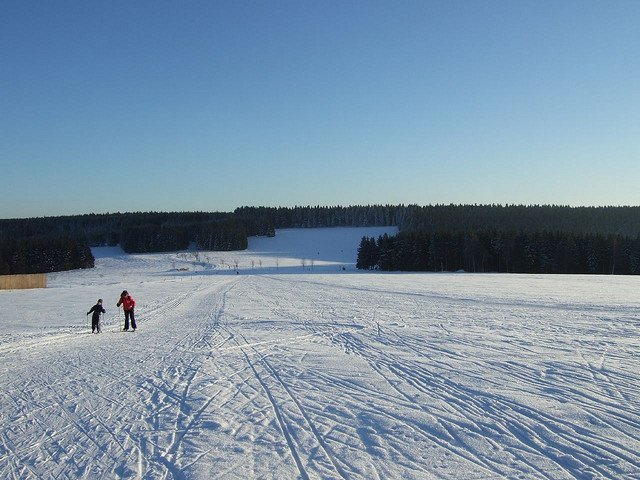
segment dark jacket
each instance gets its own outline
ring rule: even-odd
[[[88,316],[88,314],[93,312],[92,319],[96,319],[95,320],[99,319],[100,312],[101,313],[106,313],[106,311],[102,306],[102,305],[98,303],[91,308],[87,314]]]

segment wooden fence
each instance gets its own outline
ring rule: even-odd
[[[46,288],[46,274],[21,274],[17,275],[0,275],[0,290],[17,289]]]

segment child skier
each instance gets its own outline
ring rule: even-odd
[[[124,290],[121,295],[120,299],[117,304],[118,308],[121,304],[123,306],[125,317],[125,322],[123,331],[129,331],[129,318],[131,321],[131,327],[135,333],[136,325],[134,311],[135,303],[134,299],[130,296],[126,290]]]
[[[101,330],[99,321],[101,313],[106,313],[105,309],[102,306],[102,299],[98,299],[97,303],[87,313],[88,316],[92,312],[92,333],[100,333]]]

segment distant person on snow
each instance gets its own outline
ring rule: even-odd
[[[134,311],[135,303],[134,299],[130,296],[126,290],[124,290],[121,295],[119,300],[117,304],[117,307],[123,306],[125,317],[125,323],[123,331],[129,331],[129,320],[131,320],[131,326],[134,332],[137,328],[135,320]]]
[[[96,304],[91,308],[87,314],[88,315],[92,313],[92,333],[100,333],[100,326],[99,321],[101,313],[106,313],[106,312],[102,305],[102,299],[98,299]]]

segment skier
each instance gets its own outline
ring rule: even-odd
[[[131,326],[134,332],[137,328],[135,320],[134,310],[135,304],[135,300],[128,294],[127,290],[124,290],[121,295],[119,300],[117,304],[117,307],[123,306],[125,317],[125,323],[123,331],[129,331],[129,318],[131,321]]]
[[[96,304],[87,313],[88,316],[92,312],[92,333],[100,333],[101,332],[99,321],[101,313],[106,313],[106,311],[102,305],[102,299],[98,299]]]

